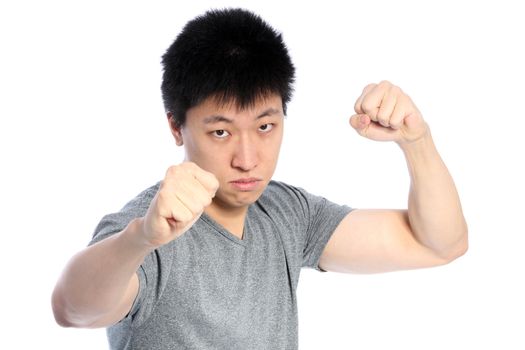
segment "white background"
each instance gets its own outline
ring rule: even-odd
[[[523,201],[524,97],[524,12],[517,2],[403,1],[318,2],[250,1],[192,1],[94,1],[81,3],[68,1],[5,1],[0,6],[0,170],[1,238],[1,349],[107,349],[104,330],[63,329],[55,325],[50,306],[50,293],[67,259],[85,246],[102,215],[116,210],[143,189],[160,179],[169,165],[182,161],[182,150],[176,147],[169,132],[160,96],[160,57],[186,22],[211,7],[242,6],[255,11],[283,33],[297,69],[296,93],[289,109],[281,158],[275,178],[298,185],[332,200],[360,208],[406,208],[409,180],[403,156],[395,144],[377,143],[359,137],[347,124],[355,100],[366,84],[386,79],[402,87],[413,99],[431,127],[437,145],[457,184],[470,230],[470,252],[446,267],[375,275],[348,275],[303,271],[299,285],[300,349],[524,349],[523,320],[525,314]]]

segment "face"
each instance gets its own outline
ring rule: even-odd
[[[264,190],[273,175],[276,167],[283,134],[284,122],[284,116],[281,97],[276,94],[260,100],[251,107],[241,110],[234,103],[223,105],[210,98],[187,111],[185,124],[180,128],[170,127],[178,145],[185,145],[186,160],[193,162],[203,169],[214,174],[219,181],[220,186],[214,199],[212,205],[223,209],[244,208],[257,200]]]

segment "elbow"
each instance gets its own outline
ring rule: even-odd
[[[468,250],[469,246],[468,239],[468,231],[465,226],[465,230],[460,234],[460,237],[457,242],[444,252],[442,252],[439,254],[444,260],[444,264],[449,263],[466,254]]]
[[[63,299],[56,290],[53,292],[51,304],[52,304],[52,309],[55,321],[59,326],[67,328],[75,326],[73,322],[68,318],[67,313],[67,308]]]
[[[76,304],[71,302],[67,296],[63,294],[57,289],[53,293],[51,302],[52,306],[52,309],[55,321],[59,326],[66,328],[85,328],[92,329],[106,327],[118,321],[108,313],[100,312],[95,312],[85,307],[80,307]]]
[[[465,222],[457,245],[456,252],[454,259],[458,258],[462,256],[467,252],[469,247],[468,232],[468,227],[466,223]]]
[[[60,326],[66,328],[98,328],[94,324],[83,322],[81,318],[75,315],[77,314],[69,308],[63,303],[53,301],[52,305],[54,318],[56,323]]]
[[[66,328],[74,327],[74,324],[69,321],[61,314],[59,314],[55,312],[54,315],[56,323],[60,326]]]
[[[450,258],[450,261],[452,261],[464,255],[465,255],[468,250],[468,240],[465,239],[465,241],[460,243],[457,248],[453,251],[453,253]]]
[[[52,305],[52,309],[55,321],[59,326],[66,328],[92,328],[90,324],[86,322],[86,317],[81,315],[63,293],[57,289],[53,293],[51,303]]]

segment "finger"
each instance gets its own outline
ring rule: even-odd
[[[208,191],[197,179],[190,175],[188,177],[176,185],[174,189],[174,193],[175,195],[183,205],[195,215],[199,214],[203,211],[205,207],[211,204],[212,200],[212,196]]]
[[[204,170],[194,163],[187,163],[188,169],[189,171],[195,178],[210,194],[214,198],[215,194],[219,187],[219,183],[215,175],[209,172]]]
[[[170,209],[171,219],[175,220],[176,222],[185,223],[190,221],[193,220],[198,213],[195,213],[190,210],[187,206],[180,201],[179,202],[178,200],[173,202],[170,208],[166,208],[166,209]]]
[[[397,139],[399,135],[399,131],[390,128],[386,128],[375,122],[371,122],[367,127],[360,132],[360,135],[372,140],[377,141],[393,141]]]
[[[354,109],[357,114],[363,114],[365,113],[362,108],[362,102],[365,97],[376,85],[377,84],[368,84],[363,90],[360,96],[356,101],[354,105]]]
[[[363,114],[361,115],[353,115],[350,119],[350,123],[353,128],[357,131],[359,135],[372,140],[379,141],[392,141],[398,138],[399,134],[399,131],[384,127],[375,122],[372,122],[368,115]]]
[[[377,115],[382,101],[385,95],[386,91],[384,85],[377,85],[367,93],[364,97],[361,104],[361,108],[363,112],[369,116],[373,121],[378,122]]]
[[[168,219],[172,219],[178,222],[186,222],[190,220],[194,217],[194,214],[181,202],[177,196],[168,189],[163,189],[165,190],[160,190],[157,194],[157,205],[156,207],[159,215],[164,218]]]
[[[403,102],[399,101],[396,105],[393,112],[391,117],[390,120],[391,127],[396,130],[401,128],[403,126],[404,120],[406,116],[406,107]]]
[[[363,132],[371,122],[370,118],[365,114],[356,114],[351,117],[349,121],[350,125],[359,133]]]
[[[205,207],[210,204],[214,194],[199,181],[194,174],[193,165],[183,163],[182,165],[170,167],[167,172],[166,176],[162,183],[159,191],[162,196],[162,205],[169,207],[177,202],[184,206],[190,212],[194,215],[201,213]]]
[[[379,109],[377,113],[377,119],[380,124],[385,127],[389,127],[391,123],[391,117],[393,112],[396,105],[397,100],[396,95],[391,93],[387,93],[383,98],[380,105]]]

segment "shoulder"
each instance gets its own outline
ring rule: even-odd
[[[322,196],[312,194],[304,189],[300,187],[293,186],[279,181],[271,181],[257,203],[262,206],[266,211],[287,216],[294,216],[309,221],[311,220],[334,219],[334,216],[339,217],[348,213],[352,209],[345,205],[341,205],[328,200]]]
[[[295,186],[279,181],[271,180],[265,190],[261,196],[261,199],[275,199],[277,198],[293,200],[298,200],[309,195],[307,191],[300,187]]]
[[[133,219],[144,216],[146,213],[152,200],[157,192],[161,182],[158,183],[144,190],[124,205],[120,211],[105,215],[98,224],[93,234],[93,239],[91,243],[92,244],[97,241],[101,240],[115,233],[122,231],[128,224]]]
[[[147,211],[152,200],[158,191],[161,183],[159,182],[154,185],[146,189],[141,192],[126,204],[121,210],[121,212],[128,211],[143,211]]]
[[[289,216],[293,214],[293,216],[299,216],[305,218],[308,216],[309,208],[311,204],[311,200],[314,196],[310,195],[307,191],[299,187],[293,186],[283,182],[271,180],[267,187],[257,202],[257,205],[261,207],[265,211],[280,215]]]
[[[299,187],[293,186],[283,182],[271,180],[265,190],[259,199],[259,201],[272,203],[273,202],[299,202],[305,199],[309,194],[303,189]]]

